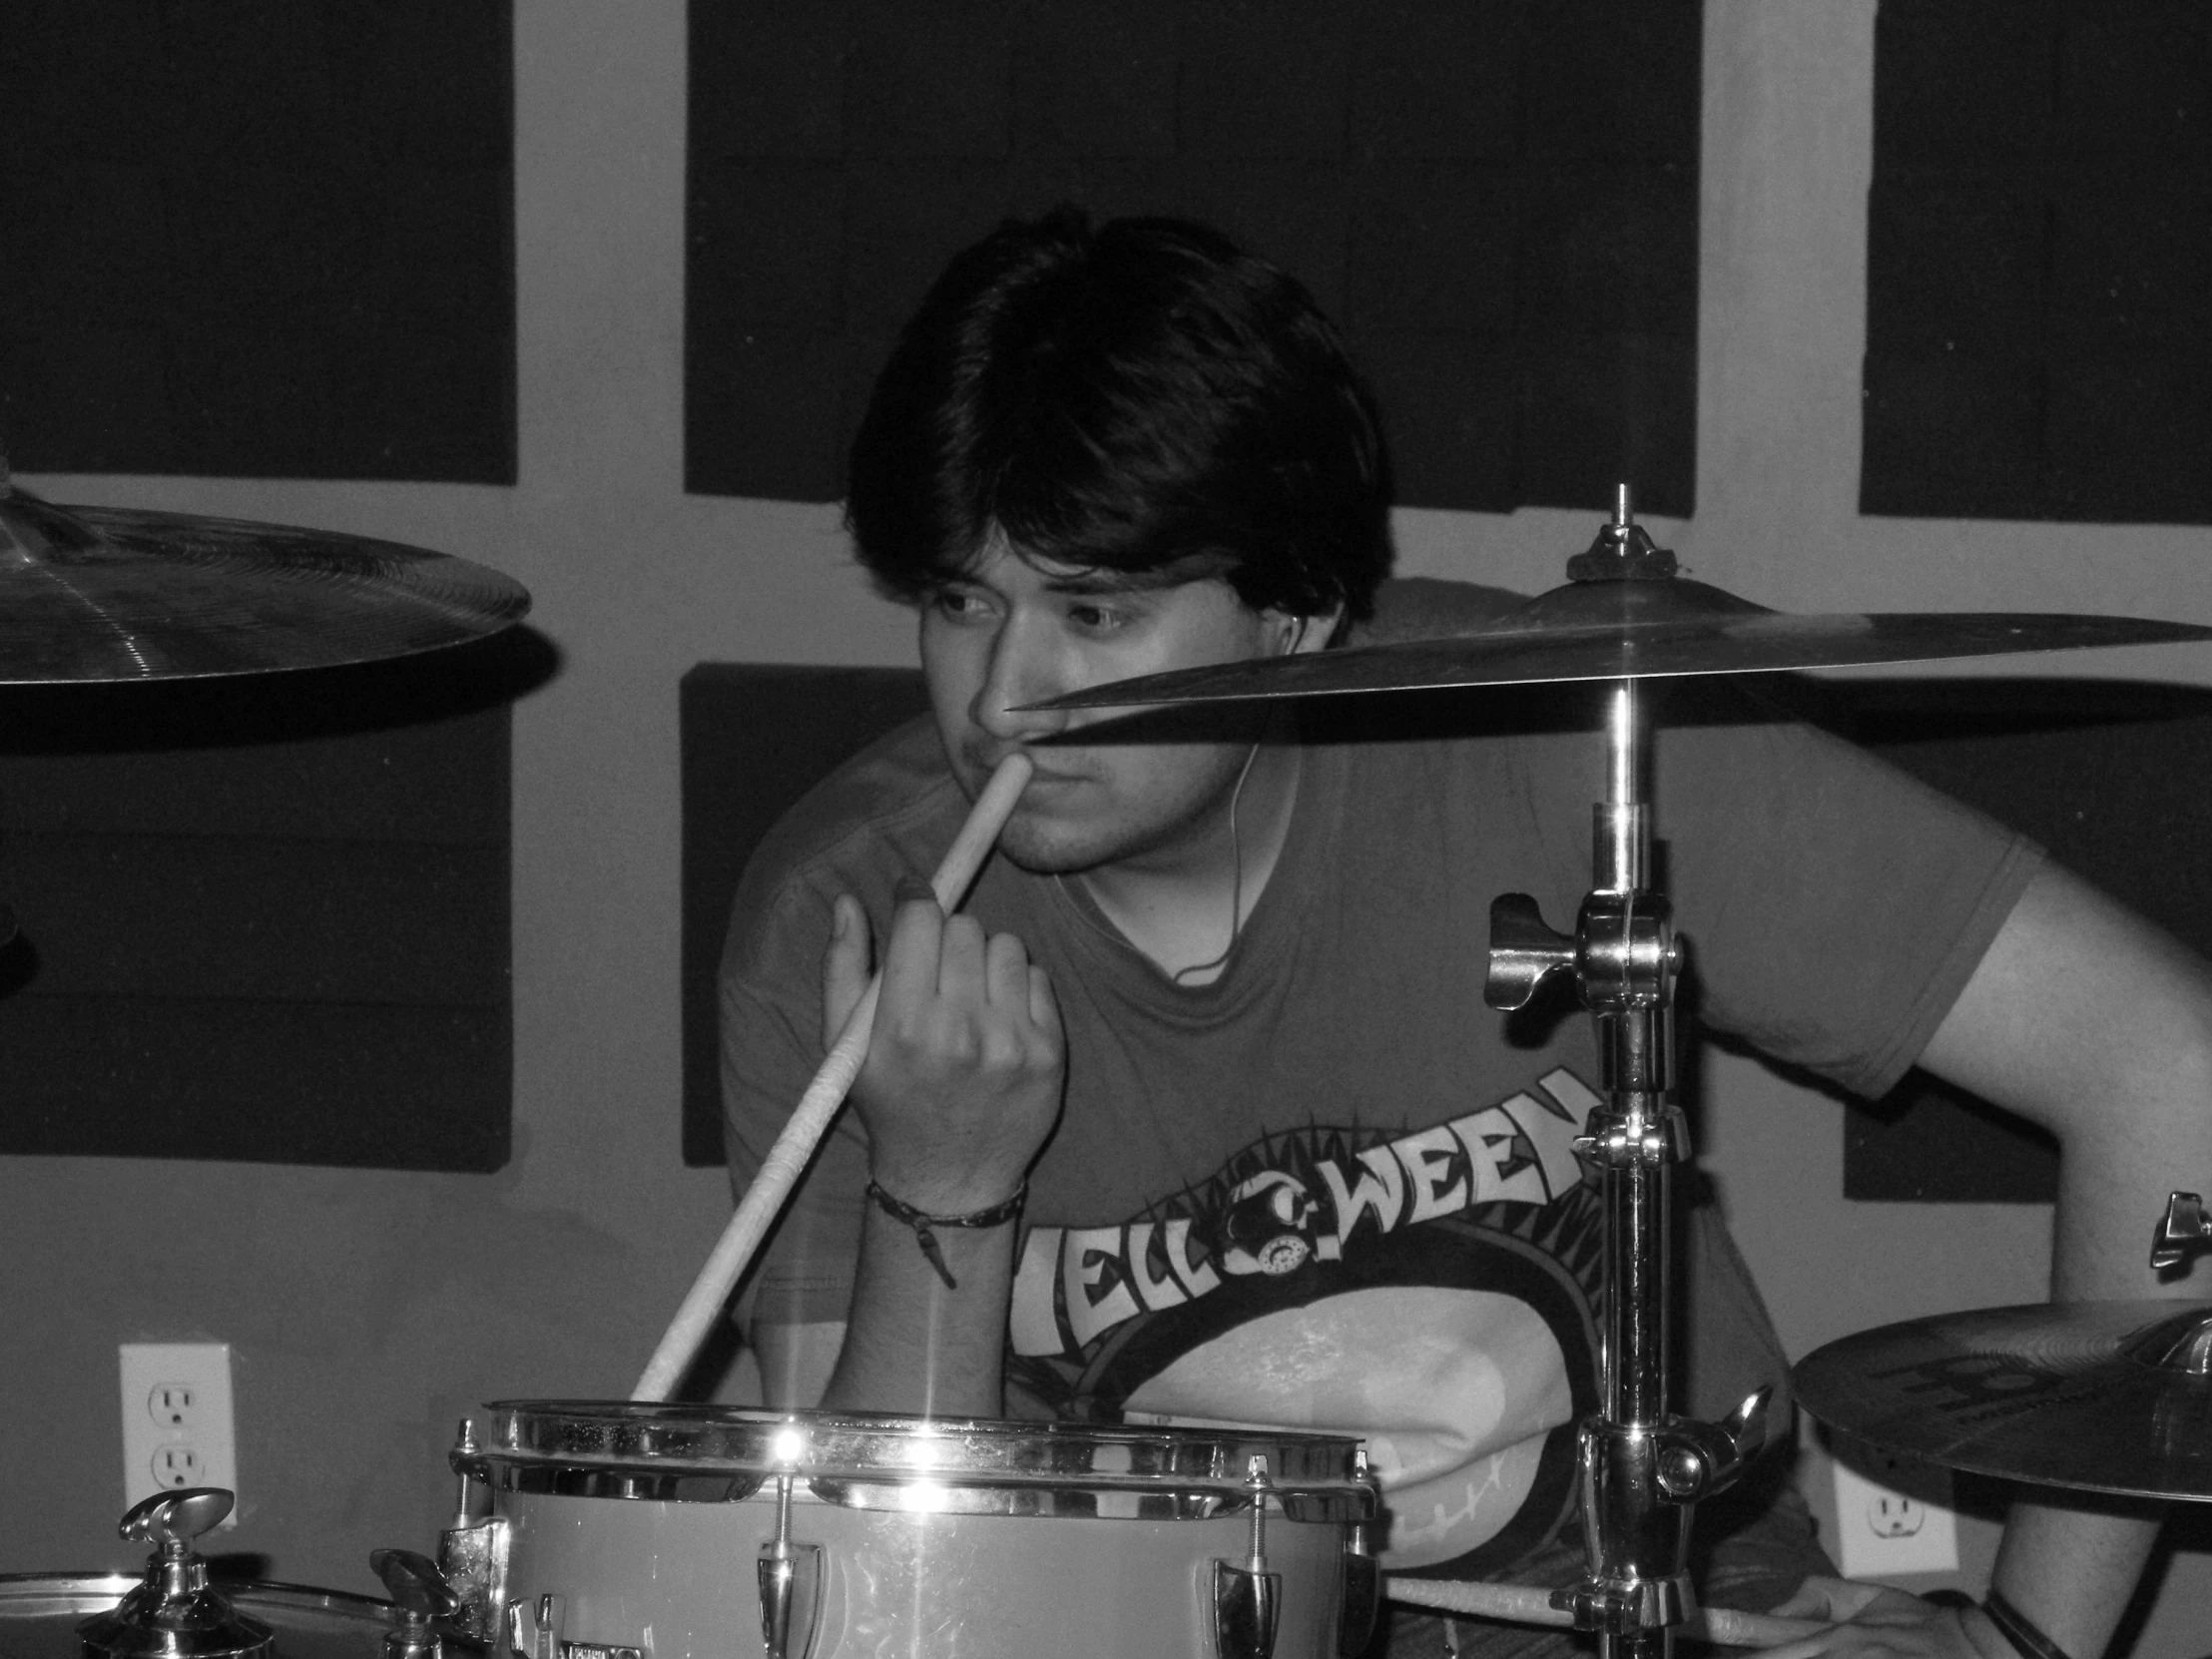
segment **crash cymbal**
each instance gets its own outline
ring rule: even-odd
[[[1524,683],[1727,674],[1936,660],[2212,638],[2212,628],[2153,619],[2036,613],[1887,613],[1794,615],[1768,610],[1696,580],[1673,579],[1569,583],[1537,597],[1490,628],[1458,635],[1240,662],[1141,677],[1064,696],[1039,707],[1065,709],[1268,699]]]
[[[1624,486],[1615,516],[1587,551],[1568,561],[1570,579],[1487,626],[1450,635],[1312,654],[1249,660],[1137,678],[1070,694],[1037,707],[1069,709],[1255,700],[1508,684],[1728,674],[1925,661],[2212,638],[2212,628],[2160,620],[2037,613],[1866,613],[1795,615],[1779,613],[1675,573],[1676,561],[1631,520]]]
[[[2021,1306],[1910,1321],[1833,1342],[1798,1364],[1793,1377],[1800,1400],[1818,1419],[1880,1448],[1959,1469],[2056,1487],[2165,1498],[2212,1499],[2212,1304],[2142,1301]]]
[[[378,540],[329,532],[190,515],[50,504],[8,484],[0,473],[0,685],[200,678],[358,663],[434,650],[496,632],[518,621],[530,606],[527,591],[503,575],[461,559]]]

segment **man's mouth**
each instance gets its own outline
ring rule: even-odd
[[[1075,770],[1041,764],[1035,750],[1027,750],[1033,768],[1027,788],[1065,786],[1085,781],[1085,774]],[[967,758],[970,766],[978,777],[989,777],[1005,757],[1005,752],[988,756],[971,751]]]

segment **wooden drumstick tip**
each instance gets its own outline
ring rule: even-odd
[[[871,980],[765,1159],[631,1393],[632,1400],[665,1401],[688,1368],[835,1115],[864,1057],[880,987],[879,973]],[[1034,769],[1029,757],[1018,749],[1002,759],[980,792],[929,883],[941,909],[955,909],[987,858]]]
[[[932,877],[931,886],[940,907],[948,912],[957,906],[996,843],[1035,768],[1027,752],[1016,750],[1006,755],[998,764],[973,803],[966,818]]]

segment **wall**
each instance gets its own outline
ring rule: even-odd
[[[0,1161],[5,1478],[0,1571],[121,1565],[114,1346],[122,1340],[220,1339],[237,1345],[244,1516],[223,1547],[259,1553],[282,1579],[362,1589],[370,1546],[427,1544],[446,1485],[440,1453],[459,1408],[488,1397],[623,1394],[727,1213],[720,1172],[683,1170],[678,1159],[676,680],[701,658],[865,663],[908,661],[907,619],[868,597],[845,563],[832,509],[682,495],[680,410],[684,38],[682,7],[541,0],[516,8],[521,479],[514,489],[110,477],[29,478],[52,498],[232,514],[371,533],[478,558],[527,583],[563,671],[515,714],[516,1158],[496,1177],[434,1177],[111,1159]],[[1707,0],[1697,519],[1655,525],[1701,578],[1788,610],[1985,607],[2078,608],[2212,619],[2212,538],[2200,530],[1860,519],[1856,512],[1874,0]],[[1793,1353],[1848,1331],[1925,1312],[2037,1297],[2049,1220],[2037,1209],[1844,1205],[1839,1107],[1738,1061],[1712,1068],[1703,1147]],[[1594,514],[1529,511],[1507,517],[1403,513],[1404,569],[1547,587],[1594,528]],[[2068,669],[2206,680],[2212,666],[2169,648]],[[2177,1584],[2155,1622],[2160,1634],[2212,1599]]]

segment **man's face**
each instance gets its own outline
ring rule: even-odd
[[[1005,754],[1027,748],[1037,768],[998,843],[1015,864],[1034,871],[1070,873],[1103,865],[1168,862],[1196,844],[1226,807],[1249,750],[1249,743],[1070,743],[1065,737],[1118,712],[1016,713],[1022,707],[1088,687],[1158,672],[1273,654],[1293,640],[1293,618],[1247,608],[1227,582],[1213,579],[1142,588],[1112,574],[1032,566],[995,538],[971,573],[942,586],[922,604],[921,657],[942,745],[963,790],[972,798]]]

